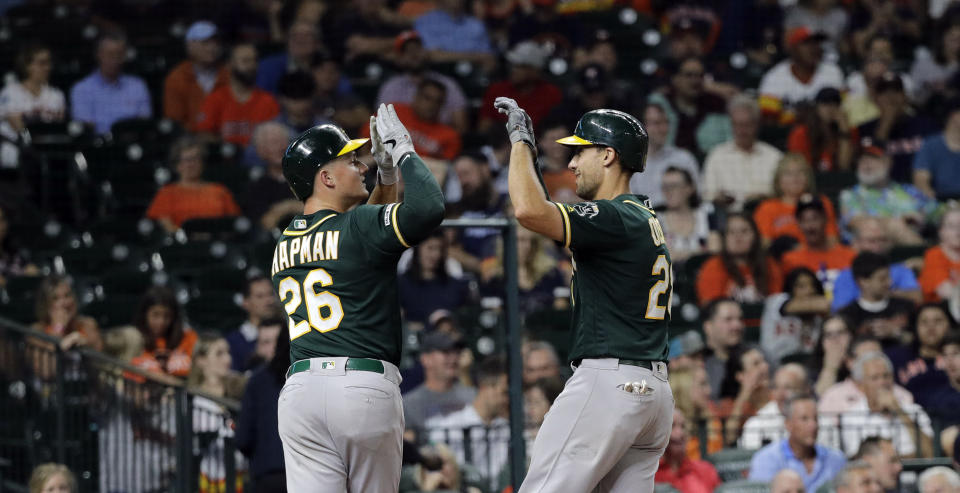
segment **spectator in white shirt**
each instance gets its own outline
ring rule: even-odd
[[[429,440],[434,443],[446,443],[457,457],[459,464],[471,463],[490,485],[491,489],[495,486],[502,468],[506,465],[509,453],[509,424],[508,419],[509,389],[506,365],[502,358],[494,356],[482,362],[478,368],[476,396],[472,402],[458,411],[427,419],[425,425]],[[465,437],[469,432],[470,450],[465,450]]]
[[[867,437],[875,435],[890,439],[901,456],[912,457],[931,457],[933,452],[931,422],[924,410],[914,403],[900,401],[894,392],[893,369],[891,361],[880,351],[865,354],[858,358],[853,367],[853,379],[864,396],[840,416],[841,435],[843,449],[848,454],[854,454],[859,448],[862,441]]]
[[[665,109],[659,103],[648,103],[644,110],[643,119],[648,135],[648,149],[645,169],[643,173],[635,173],[630,182],[631,193],[645,195],[655,207],[663,204],[664,198],[661,186],[663,176],[666,170],[671,167],[687,170],[694,181],[694,189],[699,188],[699,166],[695,157],[688,151],[669,144],[668,137],[670,130],[670,124]]]
[[[745,422],[739,442],[739,448],[746,449],[758,449],[770,442],[776,441],[786,436],[782,407],[791,396],[810,394],[810,387],[807,373],[804,367],[796,363],[788,363],[777,370],[774,375],[770,401]]]
[[[752,97],[742,94],[733,98],[727,106],[733,129],[733,140],[716,146],[706,158],[704,168],[704,195],[706,199],[724,205],[731,205],[737,210],[747,201],[769,196],[773,193],[773,180],[778,163],[783,153],[769,144],[757,140],[760,121],[760,107]]]
[[[24,46],[17,55],[15,62],[17,79],[8,83],[0,93],[0,135],[15,141],[19,134],[28,124],[38,122],[50,122],[63,120],[65,116],[65,100],[63,92],[49,85],[52,62],[51,52],[47,47],[37,44]],[[0,167],[13,167],[17,165],[18,151],[13,145],[4,143],[1,151]]]
[[[802,25],[787,32],[785,44],[790,57],[773,66],[763,77],[760,83],[759,92],[764,103],[764,109],[776,113],[785,110],[789,110],[798,103],[813,100],[819,90],[825,87],[843,88],[843,73],[837,65],[823,60],[823,51],[821,45],[826,38],[822,33],[817,33]]]

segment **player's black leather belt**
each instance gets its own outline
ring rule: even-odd
[[[654,371],[655,365],[657,363],[661,363],[660,361],[640,360],[622,359],[618,359],[619,364],[624,365],[636,366],[639,367]],[[579,367],[582,360],[576,360],[572,362],[575,367]]]
[[[350,358],[346,361],[345,370],[368,371],[383,374],[385,371],[382,361],[373,359],[357,358]],[[287,378],[297,373],[311,369],[311,360],[306,359],[294,362],[290,367],[287,373]]]

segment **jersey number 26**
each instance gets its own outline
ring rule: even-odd
[[[337,329],[343,318],[344,312],[339,297],[328,291],[317,292],[314,286],[328,287],[334,282],[328,272],[321,268],[317,268],[310,271],[304,279],[302,285],[292,277],[286,277],[279,284],[279,298],[284,302],[285,310],[288,315],[290,339],[295,339],[309,332],[311,328],[323,333]],[[294,324],[292,316],[304,301],[306,305],[307,319]],[[327,307],[328,313],[325,317],[321,311],[323,307]]]

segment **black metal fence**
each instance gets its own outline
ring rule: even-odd
[[[236,403],[190,391],[179,381],[146,372],[93,351],[81,350],[64,351],[58,345],[58,340],[0,317],[0,456],[10,462],[1,474],[0,491],[17,491],[26,485],[33,467],[46,462],[64,463],[76,474],[80,492],[126,493],[175,492],[235,492],[243,478],[244,462],[234,447],[232,422],[238,409]]]

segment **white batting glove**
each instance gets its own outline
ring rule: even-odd
[[[382,140],[386,152],[390,154],[394,163],[398,163],[401,157],[408,152],[414,152],[414,148],[411,136],[398,117],[392,104],[388,105],[380,104],[376,118],[376,125],[378,133]]]
[[[386,152],[384,145],[377,129],[377,121],[375,116],[371,116],[370,121],[371,151],[378,168],[378,172],[381,184],[386,185],[394,185],[397,181],[397,168],[390,154]]]

